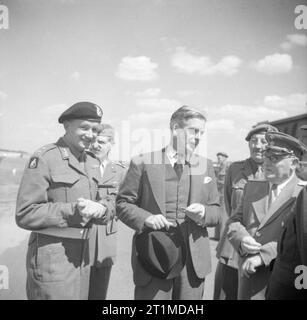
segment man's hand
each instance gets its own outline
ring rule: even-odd
[[[241,267],[242,273],[243,273],[245,277],[249,278],[250,275],[255,273],[256,272],[256,268],[264,264],[262,259],[260,255],[258,254],[247,258],[243,263]]]
[[[252,236],[244,236],[241,242],[241,249],[244,254],[255,254],[259,253],[261,246],[261,244],[257,242],[256,241]]]
[[[77,199],[77,206],[76,206],[78,210],[80,215],[84,218],[84,221],[88,221],[92,218],[102,218],[106,211],[106,207],[99,203],[94,201],[82,198]]]
[[[191,219],[197,223],[198,225],[202,225],[203,223],[203,219],[205,215],[205,208],[202,204],[198,203],[194,203],[184,209],[185,214]]]
[[[176,225],[168,221],[162,214],[157,214],[159,215],[152,215],[148,217],[145,221],[145,226],[146,226],[154,230],[159,230],[165,227],[168,230],[170,226],[176,226]]]

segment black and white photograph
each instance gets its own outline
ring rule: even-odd
[[[132,306],[124,311],[112,305],[111,301],[148,301],[147,314],[203,315],[203,301],[232,300],[307,300],[307,0],[0,0],[0,300],[111,300],[100,305],[102,315],[124,315],[132,318],[144,311]],[[178,302],[151,310],[155,300]]]

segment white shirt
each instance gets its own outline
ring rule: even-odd
[[[174,167],[174,165],[178,160],[178,154],[176,150],[170,145],[169,144],[166,148],[166,154],[172,167]],[[185,162],[184,158],[181,162],[182,162],[183,165]]]
[[[275,190],[272,190],[272,187],[273,185],[270,181],[270,203],[272,204],[280,194],[281,192],[293,177],[295,173],[294,170],[292,174],[292,175],[285,181],[278,185],[277,186]]]
[[[100,163],[100,167],[101,177],[103,177],[104,171],[109,161],[109,159],[105,159]]]

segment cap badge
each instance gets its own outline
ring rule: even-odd
[[[97,113],[98,116],[101,117],[102,117],[102,112],[99,106],[96,105]]]

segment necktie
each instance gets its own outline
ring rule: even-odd
[[[174,165],[174,169],[176,173],[179,180],[180,180],[181,177],[183,172],[183,164],[181,163],[176,162]]]
[[[255,179],[259,180],[264,179],[264,174],[262,166],[258,166],[257,170],[254,176],[255,178]]]
[[[277,184],[273,184],[271,187],[269,197],[269,209],[270,209],[274,201],[276,200],[277,196],[277,186],[278,186]]]

